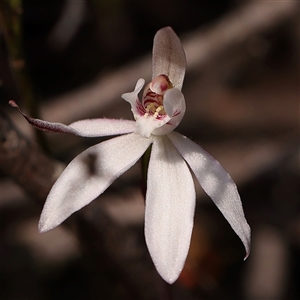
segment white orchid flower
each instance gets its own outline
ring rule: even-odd
[[[169,26],[158,31],[154,38],[153,57],[153,71],[152,82],[145,87],[141,102],[137,96],[144,85],[144,79],[139,79],[133,92],[121,95],[130,104],[135,120],[90,119],[78,121],[68,126],[60,123],[52,123],[28,117],[23,113],[28,122],[42,130],[71,133],[79,136],[90,137],[122,135],[93,146],[81,153],[69,164],[53,186],[48,196],[40,218],[39,227],[41,232],[47,231],[60,224],[73,213],[88,204],[100,195],[111,185],[113,181],[134,165],[152,144],[151,154],[148,169],[145,208],[145,232],[146,242],[155,267],[164,280],[171,284],[177,279],[183,268],[188,252],[192,233],[195,205],[195,189],[191,171],[192,171],[202,187],[222,213],[243,243],[248,257],[250,250],[250,228],[245,218],[240,198],[235,184],[229,175],[217,161],[198,145],[186,137],[173,131],[180,122],[185,112],[185,99],[181,92],[186,66],[185,56],[180,40]],[[93,157],[93,173],[87,163],[88,157]],[[10,104],[17,107],[12,100]]]

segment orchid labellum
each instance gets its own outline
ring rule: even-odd
[[[122,135],[91,147],[74,158],[54,184],[48,196],[40,218],[39,229],[43,232],[51,229],[60,224],[73,213],[88,204],[104,192],[117,178],[134,165],[152,144],[151,153],[148,169],[145,208],[145,235],[148,248],[156,269],[165,281],[172,284],[181,273],[188,253],[192,233],[195,205],[195,189],[191,171],[193,172],[203,189],[210,197],[244,244],[247,258],[250,251],[250,228],[245,218],[240,198],[235,184],[229,175],[215,159],[198,145],[186,137],[174,131],[182,119],[185,112],[185,99],[181,92],[186,66],[185,54],[179,39],[169,26],[158,31],[154,39],[152,70],[152,81],[145,88],[140,101],[139,94],[144,85],[144,79],[139,79],[133,92],[121,95],[130,104],[135,121],[126,120],[92,119],[78,121],[67,126],[60,123],[53,123],[31,118],[21,112],[28,122],[39,129],[55,132],[64,132],[86,137],[96,137],[114,135]],[[86,161],[91,156],[95,158],[92,175]],[[10,101],[10,104],[17,107],[16,102]]]

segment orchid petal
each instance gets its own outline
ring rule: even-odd
[[[180,40],[171,27],[166,27],[159,30],[156,34],[154,38],[153,54],[152,63],[152,79],[153,79],[162,74],[167,75],[169,79],[175,88],[181,90],[185,74],[186,66],[186,59],[184,51],[181,44]]]
[[[164,280],[171,284],[176,280],[182,270],[188,253],[193,225],[194,212],[195,208],[195,192],[194,183],[189,169],[185,162],[167,137],[155,137],[151,152],[148,175],[146,201],[145,222],[145,235],[148,248],[153,261],[157,270]]]
[[[78,136],[89,137],[96,137],[113,135],[129,133],[134,131],[136,126],[134,121],[128,120],[106,119],[88,119],[75,122],[69,125],[64,124],[55,122],[50,122],[38,119],[32,118],[26,115],[12,99],[8,102],[11,106],[16,107],[27,121],[33,126],[41,130],[51,132],[68,133],[73,134]]]
[[[38,119],[32,118],[26,115],[19,107],[15,101],[11,100],[10,99],[9,103],[11,106],[16,107],[23,116],[27,121],[30,124],[34,127],[41,130],[51,132],[69,133],[71,134],[78,135],[78,133],[76,129],[71,128],[64,124],[60,123],[49,122]]]
[[[77,134],[78,135],[86,137],[94,137],[107,136],[121,134],[129,133],[134,131],[136,127],[136,122],[130,120],[108,119],[90,119],[82,120],[72,123],[68,127],[76,130]]]
[[[139,135],[147,138],[150,137],[151,134],[157,130],[159,130],[171,119],[167,116],[160,120],[157,119],[152,116],[145,117],[143,116],[136,116],[136,128],[135,133]]]
[[[42,212],[39,227],[40,231],[47,231],[58,225],[73,213],[88,204],[107,189],[115,179],[121,175],[132,166],[133,166],[151,144],[152,140],[143,138],[133,133],[128,135],[114,138],[91,147],[76,157],[67,167],[53,186],[49,194]]]
[[[143,87],[145,83],[145,79],[141,78],[137,81],[135,88],[133,92],[125,93],[120,96],[123,98],[123,99],[131,104],[131,109],[134,115],[137,115],[137,101],[139,101],[138,96],[139,93]]]
[[[250,228],[245,218],[242,206],[242,203],[235,184],[228,173],[224,169],[213,157],[198,145],[179,133],[173,132],[168,135],[168,136],[193,171],[196,177],[203,189],[211,198],[215,204],[222,213],[243,243],[246,251],[246,255],[245,259],[247,258],[250,252]]]
[[[163,100],[164,109],[166,113],[169,117],[170,118],[166,124],[156,129],[152,132],[155,135],[165,135],[174,130],[179,124],[184,116],[186,107],[185,102],[184,96],[181,92],[181,91],[176,88],[172,88],[172,89],[167,90],[164,96],[164,102]]]

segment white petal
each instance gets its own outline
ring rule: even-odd
[[[80,136],[87,137],[96,137],[114,135],[127,133],[135,131],[135,122],[128,120],[104,119],[88,119],[75,122],[69,125],[64,124],[55,122],[50,122],[38,119],[32,118],[26,115],[13,100],[10,100],[9,104],[18,109],[25,119],[33,126],[39,129],[44,131],[64,133],[68,133]]]
[[[235,184],[228,173],[224,169],[213,157],[198,145],[179,133],[173,132],[168,135],[168,136],[174,144],[177,149],[190,166],[203,189],[211,198],[227,220],[233,229],[240,238],[243,243],[246,250],[246,259],[250,252],[250,228],[245,218],[242,206],[242,203]]]
[[[194,183],[190,171],[185,162],[167,137],[163,136],[154,138],[148,172],[145,220],[145,235],[147,244],[150,254],[158,272],[167,283],[172,283],[177,279],[183,268],[188,253],[193,225],[194,212],[195,206],[195,192]]]
[[[164,108],[166,112],[170,119],[166,124],[156,129],[152,132],[155,135],[165,135],[174,130],[179,124],[184,116],[186,107],[185,102],[184,96],[181,92],[181,91],[176,88],[172,88],[172,89],[167,90],[164,96],[164,100],[163,102]]]
[[[101,143],[91,147],[76,157],[67,167],[53,186],[49,194],[43,209],[39,225],[40,231],[46,231],[51,229],[58,225],[73,213],[88,204],[107,189],[114,180],[136,163],[152,142],[152,139],[145,139],[133,133],[128,135],[118,137]]]
[[[139,101],[138,98],[138,94],[141,90],[143,87],[145,83],[145,80],[142,78],[140,78],[137,82],[135,88],[133,92],[125,93],[121,96],[123,99],[131,104],[131,108],[134,115],[138,114],[137,113],[137,107],[136,102]]]
[[[164,119],[160,120],[157,119],[152,116],[145,117],[143,116],[136,116],[136,128],[135,133],[140,135],[140,136],[148,138],[150,135],[164,126],[170,119],[170,118],[166,116]]]
[[[88,137],[96,137],[113,135],[129,133],[130,132],[134,132],[136,125],[134,121],[129,120],[107,119],[87,119],[85,120],[81,120],[73,123],[69,125],[69,127],[75,129],[78,135]]]
[[[181,44],[180,40],[171,27],[166,27],[159,30],[156,34],[154,38],[153,54],[152,61],[152,80],[158,76],[163,74],[168,76],[170,80],[174,87],[181,90],[185,74],[186,66],[186,59],[184,51]]]

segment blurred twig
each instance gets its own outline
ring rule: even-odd
[[[32,117],[39,118],[39,110],[37,98],[35,91],[24,55],[23,44],[22,17],[22,1],[2,1],[0,4],[0,36],[2,47],[1,59],[4,61],[0,63],[6,65],[5,67],[13,74],[12,77],[16,77],[14,81],[15,87],[15,91],[17,91],[19,99],[13,99],[17,100],[21,99]],[[42,131],[35,131],[36,137],[39,143],[44,149],[48,151],[47,141]],[[4,76],[2,80],[6,79],[4,75],[1,76]]]
[[[42,204],[54,182],[62,170],[62,164],[58,162],[54,161],[44,154],[18,131],[6,115],[1,110],[0,112],[1,142],[0,146],[1,170],[11,177],[28,193],[33,196],[33,199],[38,199]]]

